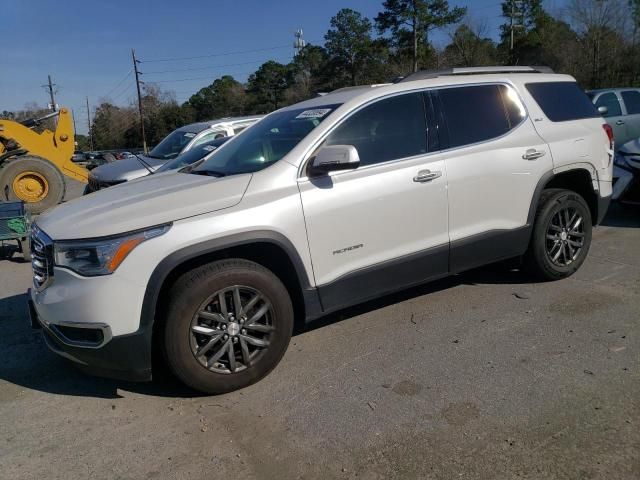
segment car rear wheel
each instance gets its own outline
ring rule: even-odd
[[[545,280],[555,280],[568,277],[577,271],[584,261],[590,247],[592,232],[592,221],[590,211],[585,201],[580,195],[573,191],[557,189],[550,189],[544,191],[540,199],[528,251],[525,255],[525,266],[531,273]]]
[[[178,280],[171,290],[164,334],[164,348],[168,364],[175,375],[190,387],[203,392],[214,394],[227,392],[248,386],[266,376],[279,362],[286,350],[291,337],[293,325],[293,309],[288,292],[277,276],[261,265],[245,260],[236,259],[219,261],[204,265],[186,273]]]

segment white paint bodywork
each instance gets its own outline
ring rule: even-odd
[[[87,278],[57,267],[52,285],[40,292],[31,291],[38,312],[46,322],[96,322],[110,325],[114,337],[138,330],[145,289],[155,267],[176,250],[239,233],[266,230],[283,234],[298,252],[310,286],[323,285],[356,270],[491,230],[514,229],[525,225],[534,190],[544,174],[586,165],[601,196],[611,193],[611,164],[601,118],[556,124],[548,120],[523,86],[528,82],[575,80],[569,76],[541,74],[495,74],[443,77],[382,86],[346,89],[287,108],[306,108],[342,104],[279,162],[257,173],[217,178],[170,172],[137,180],[69,202],[41,216],[37,223],[54,241],[115,235],[172,221],[169,232],[138,245],[111,276]],[[506,84],[518,91],[529,114],[517,128],[500,138],[468,146],[362,167],[351,171],[335,172],[324,178],[308,179],[304,167],[320,143],[344,118],[362,106],[389,95],[446,86],[486,83]],[[415,182],[412,178],[425,169],[441,172],[441,176],[428,183]],[[521,157],[530,148],[546,153],[533,161]],[[361,245],[338,255],[334,251]]]

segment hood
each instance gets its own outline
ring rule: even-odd
[[[90,175],[99,182],[112,183],[127,181],[147,175],[149,172],[136,157],[132,157],[126,159],[120,160],[102,165],[92,170]],[[157,159],[144,156],[140,156],[142,160],[148,164],[152,171],[154,171],[168,161],[164,159]]]
[[[54,240],[90,238],[114,235],[161,224],[234,206],[240,202],[248,185],[252,175],[246,174],[218,178],[184,173],[166,172],[108,188],[64,203],[40,215],[36,221],[39,227]]]

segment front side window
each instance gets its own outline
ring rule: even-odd
[[[492,84],[438,89],[433,93],[438,97],[446,123],[450,148],[462,146],[489,140],[503,135],[522,122],[526,115],[524,107],[514,90],[504,85],[498,85]]]
[[[180,129],[179,129],[172,132],[166,137],[155,147],[150,151],[148,157],[167,160],[177,157],[187,144],[192,141],[198,132]]]
[[[627,114],[640,114],[640,92],[631,90],[627,91],[622,91],[621,95],[626,106]]]
[[[204,175],[221,176],[255,172],[263,169],[277,162],[287,154],[339,106],[335,104],[310,108],[287,109],[273,113],[256,123],[242,135],[232,138],[226,145],[189,173]]]
[[[607,112],[602,115],[605,117],[611,117],[618,116],[622,115],[622,112],[619,100],[615,94],[611,92],[605,93],[599,96],[595,103],[596,109],[603,106],[607,108]]]
[[[348,118],[335,129],[325,140],[324,145],[352,145],[357,149],[361,165],[370,165],[427,153],[427,140],[425,114],[425,109],[422,94],[418,93],[410,93],[383,99],[361,109]]]

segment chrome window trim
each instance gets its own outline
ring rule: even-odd
[[[483,144],[501,139],[509,135],[523,125],[527,119],[530,119],[529,110],[521,95],[512,83],[505,81],[490,81],[486,82],[480,82],[417,88],[392,93],[371,99],[337,119],[322,136],[303,152],[303,159],[298,170],[297,181],[310,181],[305,172],[309,160],[320,144],[324,142],[329,135],[345,121],[357,112],[376,102],[386,99],[405,94],[419,93],[452,88],[462,88],[475,86],[498,85],[503,85],[513,90],[516,95],[519,99],[525,111],[525,115],[520,122],[502,135],[470,144],[463,145],[412,156],[400,158],[363,166],[356,169],[362,170],[409,160],[421,157],[436,155]],[[330,172],[328,176],[337,176],[346,174],[352,172],[353,170]]]

